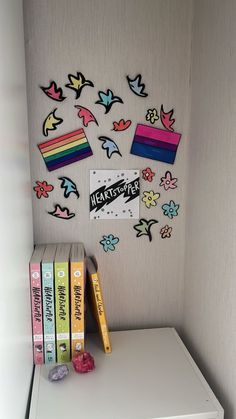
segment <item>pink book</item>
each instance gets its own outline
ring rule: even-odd
[[[43,364],[44,362],[43,330],[42,303],[42,293],[41,270],[41,261],[44,253],[45,247],[44,245],[36,245],[32,256],[30,262],[29,266],[30,272],[30,279],[31,301],[32,325],[33,353],[33,358],[34,364]]]

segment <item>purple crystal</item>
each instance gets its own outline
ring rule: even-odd
[[[48,377],[49,381],[53,382],[55,381],[59,381],[63,379],[68,375],[69,371],[68,366],[64,364],[62,365],[57,365],[52,369],[49,372],[49,373]]]

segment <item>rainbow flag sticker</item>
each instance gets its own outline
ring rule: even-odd
[[[64,135],[42,143],[38,145],[40,151],[45,162],[46,166],[49,171],[52,171],[75,162],[83,159],[93,155],[93,153],[84,131],[83,128],[77,130]]]
[[[156,160],[167,163],[172,164],[174,163],[179,143],[181,138],[181,134],[160,129],[141,124],[138,124],[135,133],[130,153],[142,157],[151,159]]]

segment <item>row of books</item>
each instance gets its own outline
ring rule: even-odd
[[[30,279],[32,323],[33,357],[35,364],[50,363],[60,363],[69,362],[71,358],[85,349],[85,288],[88,295],[88,301],[95,316],[102,339],[104,350],[107,353],[111,352],[111,348],[99,275],[93,259],[85,257],[84,247],[82,243],[58,244],[36,245],[30,261]]]

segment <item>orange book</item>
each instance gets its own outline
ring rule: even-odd
[[[91,307],[98,325],[99,331],[101,336],[104,349],[105,353],[109,353],[112,351],[111,346],[105,311],[104,302],[102,294],[101,284],[100,277],[94,262],[91,258],[86,258],[86,264],[88,275],[88,287],[90,298]]]
[[[71,311],[71,345],[72,357],[76,356],[80,352],[84,352],[84,335],[85,331],[84,318],[84,304],[85,282],[85,271],[84,254],[85,256],[84,248],[82,243],[76,243],[72,244],[70,256],[70,289]]]

